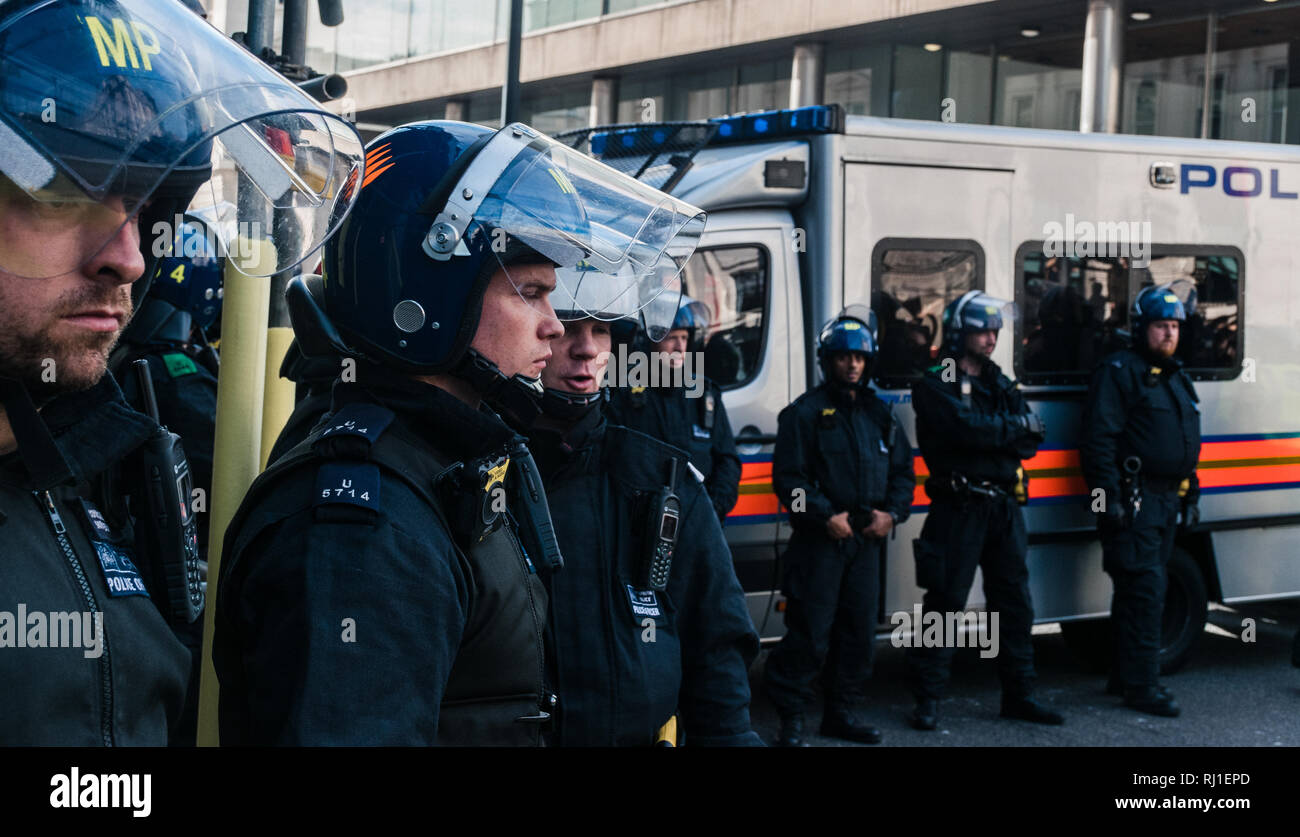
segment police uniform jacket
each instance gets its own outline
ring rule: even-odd
[[[336,385],[330,418],[256,480],[225,536],[213,654],[221,685],[220,718],[222,743],[312,745],[539,744],[548,696],[543,693],[546,591],[519,542],[507,507],[497,507],[496,483],[483,480],[474,462],[495,462],[488,479],[510,481],[510,467],[500,468],[500,457],[515,434],[492,413],[471,408],[441,389],[368,365],[358,368],[357,382]]]
[[[134,451],[157,427],[148,417],[129,409],[112,377],[108,375],[87,391],[58,396],[40,412],[73,476],[72,485],[27,469],[19,451],[0,457],[0,684],[0,745],[107,746],[164,745],[184,703],[190,656],[148,596],[147,569],[137,566],[131,523],[113,521],[90,484]],[[94,622],[102,624],[98,657],[93,647]],[[80,629],[92,624],[91,636],[70,625],[74,615]]]
[[[545,481],[558,540],[565,558],[565,568],[550,578],[551,612],[547,635],[552,688],[559,696],[557,742],[569,746],[644,746],[654,742],[657,729],[675,714],[684,728],[686,745],[754,745],[762,743],[750,729],[748,668],[758,651],[758,642],[721,528],[702,487],[681,461],[682,452],[632,430],[606,423],[597,409],[566,434],[535,430],[529,443]],[[644,552],[646,520],[657,515],[646,500],[666,484],[671,459],[679,458],[676,492],[683,507],[666,591],[644,590],[635,580]]]
[[[1017,384],[1006,377],[993,361],[986,361],[979,376],[968,376],[958,368],[953,370],[954,380],[943,380],[947,369],[944,365],[932,367],[913,385],[912,398],[916,419],[918,445],[930,472],[925,488],[931,498],[951,493],[952,474],[960,474],[972,483],[989,482],[1008,490],[1016,486],[1022,461],[1036,454],[1041,437],[1024,428],[1016,417],[1029,414],[1030,410]]]
[[[1121,463],[1131,454],[1141,458],[1141,476],[1148,489],[1161,481],[1174,488],[1181,480],[1190,478],[1192,500],[1198,493],[1195,471],[1201,444],[1199,406],[1193,385],[1176,358],[1153,362],[1126,348],[1109,356],[1097,367],[1092,378],[1083,420],[1084,436],[1081,446],[1082,469],[1090,489],[1102,488],[1111,496],[1118,496],[1122,474]]]
[[[846,510],[852,515],[874,509],[895,515],[897,523],[909,517],[915,483],[911,445],[889,408],[868,386],[858,386],[856,400],[836,386],[823,383],[798,398],[778,414],[778,437],[773,456],[773,485],[782,503],[789,511],[796,542],[830,543],[824,528],[830,517]]]
[[[736,504],[742,468],[733,433],[723,402],[720,387],[705,378],[703,392],[697,397],[688,397],[685,387],[649,387],[634,392],[633,388],[621,387],[611,390],[610,420],[669,444],[688,453],[691,464],[703,475],[706,491],[719,519],[723,520]]]

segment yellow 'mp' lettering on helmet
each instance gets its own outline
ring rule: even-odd
[[[125,69],[129,63],[131,68],[152,71],[151,55],[158,55],[161,51],[160,43],[155,33],[147,26],[134,21],[129,24],[121,18],[111,18],[112,36],[99,17],[88,15],[83,19],[91,36],[102,66],[109,67],[110,57],[117,68]]]

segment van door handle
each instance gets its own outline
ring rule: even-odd
[[[758,427],[753,425],[747,425],[740,430],[735,439],[740,454],[751,455],[759,453],[762,445],[774,444],[777,438],[775,434],[763,434]]]

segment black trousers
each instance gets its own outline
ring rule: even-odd
[[[787,602],[785,614],[786,635],[769,656],[764,673],[764,690],[782,716],[801,713],[815,701],[815,682],[821,672],[827,711],[852,709],[863,700],[865,685],[871,676],[879,608],[880,572],[885,540],[855,536],[838,542],[798,534],[785,555],[788,564],[784,586]]]
[[[923,597],[923,613],[947,614],[964,611],[977,566],[983,570],[983,583],[988,612],[998,612],[998,667],[1004,695],[1029,696],[1036,680],[1031,639],[1033,612],[1028,583],[1026,531],[1020,507],[1011,497],[962,499],[942,497],[933,499],[920,537],[914,544],[918,584],[927,590]],[[907,659],[908,683],[917,699],[942,699],[949,679],[954,647],[950,640],[941,647],[909,647]]]
[[[1158,492],[1146,491],[1142,499],[1142,505],[1132,525],[1124,528],[1102,526],[1103,567],[1112,579],[1114,588],[1111,611],[1112,631],[1114,644],[1113,675],[1124,687],[1154,686],[1157,681],[1163,610],[1167,581],[1166,568],[1173,552],[1179,501],[1176,491]]]

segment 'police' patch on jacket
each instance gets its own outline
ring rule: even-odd
[[[318,472],[313,506],[336,504],[347,504],[379,512],[380,473],[377,466],[370,463],[332,463],[322,465]]]
[[[698,439],[707,439],[711,438],[711,432],[707,429],[697,424],[692,426],[693,432],[693,436]]]
[[[637,590],[630,584],[625,586],[628,592],[631,608],[634,616],[643,617],[660,618],[662,614],[656,592],[652,590]]]
[[[394,416],[393,412],[378,405],[362,403],[352,403],[339,410],[333,417],[331,426],[322,432],[319,439],[323,439],[339,435],[350,435],[364,438],[372,444],[377,440],[391,422]]]
[[[93,540],[93,544],[101,567],[110,596],[114,597],[137,596],[150,596],[137,569],[126,551],[103,541]]]
[[[197,373],[198,369],[194,362],[186,355],[182,353],[169,353],[162,356],[163,361],[170,376],[174,378]]]

